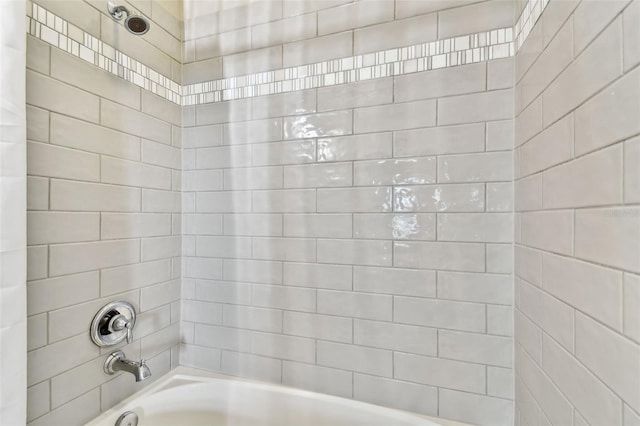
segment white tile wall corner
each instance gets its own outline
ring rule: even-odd
[[[0,394],[0,421],[7,424],[23,424],[27,413],[26,389],[27,377],[27,366],[24,355],[28,345],[27,330],[29,324],[26,318],[26,264],[27,260],[26,241],[26,217],[25,212],[27,203],[26,186],[27,182],[25,159],[26,155],[25,96],[24,92],[25,78],[24,74],[26,41],[23,37],[16,37],[15,34],[24,34],[25,28],[23,18],[25,1],[13,1],[3,4],[3,11],[0,17],[0,46],[2,85],[0,89],[0,115],[2,119],[0,126],[0,154],[2,161],[0,169],[0,267],[2,274],[0,281],[0,375],[2,379],[2,390]]]
[[[103,39],[97,38],[92,26],[80,28],[38,4],[31,3],[27,15],[27,32],[41,40],[176,104],[187,106],[337,85],[468,64],[514,56],[550,0],[529,0],[515,26],[471,33],[472,29],[460,36],[435,39],[425,34],[404,40],[388,40],[386,36],[376,42],[374,52],[352,56],[342,54],[343,59],[336,59],[336,43],[330,40],[325,48],[300,45],[301,51],[331,50],[324,62],[319,59],[308,65],[292,66],[253,74],[248,66],[242,66],[230,71],[234,74],[226,78],[201,81],[182,85],[181,72],[177,78],[163,66],[156,63],[153,56],[143,55],[147,61],[132,59],[133,50],[119,44],[106,30]],[[196,67],[197,63],[185,65],[188,81],[194,78],[193,72],[205,76],[222,63],[213,63],[209,60]],[[498,16],[511,9],[495,1],[496,10],[481,10],[475,12]],[[236,32],[232,40],[221,37],[212,44],[220,46],[238,42]],[[347,11],[336,9],[327,9],[322,13],[337,13],[340,17]],[[270,36],[278,32],[278,28],[264,27]],[[379,50],[384,40],[388,41],[390,49]],[[408,32],[419,35],[425,25]],[[283,20],[278,23],[285,29],[292,24]],[[227,56],[223,64],[232,63],[232,57],[242,55]],[[393,28],[380,28],[377,32],[389,33]],[[106,16],[102,16],[103,25],[112,24]],[[306,23],[295,33],[309,29]],[[356,20],[356,27],[367,24]],[[408,25],[403,20],[393,25]],[[158,27],[160,34],[167,34],[164,29]],[[357,33],[359,37],[366,39],[368,35]],[[464,16],[475,11],[461,11]],[[213,56],[227,54],[222,50]],[[369,7],[360,12],[373,12]],[[167,41],[174,40],[169,36],[162,38]],[[256,32],[263,26],[255,26]],[[379,2],[385,7],[388,2]],[[326,19],[333,24],[334,19]],[[252,38],[260,38],[257,33]],[[423,40],[430,42],[416,43]],[[244,62],[254,60],[247,58]]]
[[[27,215],[28,265],[27,303],[28,325],[28,394],[27,421],[31,424],[76,424],[85,422],[177,365],[181,279],[180,180],[181,168],[181,108],[174,103],[117,74],[98,66],[98,56],[116,54],[106,44],[98,41],[90,26],[79,29],[60,17],[82,22],[82,15],[90,22],[96,9],[80,1],[71,12],[59,2],[48,2],[57,16],[35,4],[29,6],[34,33],[27,34],[27,144],[26,167],[29,178]],[[131,359],[146,357],[154,375],[150,381],[137,385],[132,377],[104,375],[101,368],[106,351],[100,351],[91,341],[86,328],[98,309],[110,300],[127,299],[140,313],[132,344],[119,346]],[[151,71],[129,57],[130,65],[152,77]],[[149,56],[165,57],[165,53],[148,49]],[[57,43],[48,38],[56,28],[59,32]],[[90,47],[92,59],[87,62]],[[63,41],[69,50],[60,47]]]
[[[515,247],[516,303],[515,339],[516,349],[516,413],[521,424],[566,423],[583,424],[625,424],[638,418],[640,379],[640,341],[634,325],[638,301],[635,283],[640,266],[640,241],[637,199],[633,195],[639,176],[624,169],[635,160],[634,142],[638,134],[637,119],[639,79],[636,66],[624,66],[625,57],[637,55],[636,37],[621,28],[625,17],[633,16],[640,2],[636,0],[619,2],[552,2],[516,55],[516,92],[515,157],[518,163],[515,182],[516,218],[520,233]],[[603,357],[601,347],[613,348]],[[626,51],[622,47],[628,44],[632,47]]]

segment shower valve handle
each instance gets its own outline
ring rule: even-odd
[[[109,328],[113,331],[121,331],[125,329],[127,333],[126,338],[128,345],[133,341],[133,337],[132,324],[124,315],[118,314],[111,319]]]

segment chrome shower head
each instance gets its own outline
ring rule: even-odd
[[[141,15],[131,14],[125,6],[117,6],[111,2],[107,2],[108,10],[113,18],[119,21],[123,19],[126,16],[124,23],[125,28],[131,33],[137,35],[141,35],[146,34],[149,30],[150,24],[147,18]]]

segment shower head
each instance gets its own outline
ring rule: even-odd
[[[149,30],[150,24],[146,17],[141,15],[131,14],[125,6],[117,6],[111,2],[108,2],[108,10],[112,17],[118,21],[122,20],[125,15],[126,17],[124,24],[125,28],[131,33],[137,35],[141,35],[146,34]]]

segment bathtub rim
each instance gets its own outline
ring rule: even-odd
[[[285,392],[292,392],[302,395],[307,395],[331,400],[335,398],[367,405],[378,408],[382,408],[423,418],[432,422],[439,426],[475,426],[471,424],[426,415],[396,408],[384,406],[354,399],[327,394],[280,384],[267,382],[200,369],[183,366],[179,366],[159,377],[146,387],[137,391],[107,410],[90,420],[85,426],[96,426],[106,419],[112,416],[116,418],[125,411],[125,407],[134,400],[156,393],[188,384],[209,382],[213,379],[237,381],[279,389]]]

